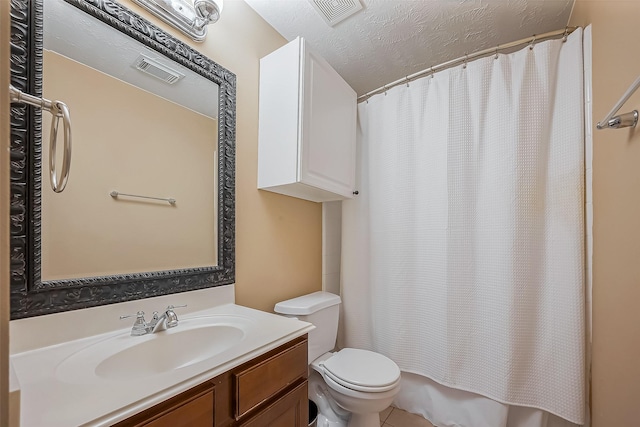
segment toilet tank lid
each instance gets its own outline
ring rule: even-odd
[[[277,313],[291,315],[309,315],[319,310],[335,305],[340,304],[341,300],[339,296],[328,292],[319,291],[306,295],[280,302],[275,305],[274,311]]]

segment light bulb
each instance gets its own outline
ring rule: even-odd
[[[223,0],[194,0],[194,8],[197,16],[208,24],[217,22],[220,17],[223,7]]]

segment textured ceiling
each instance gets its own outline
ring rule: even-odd
[[[251,7],[289,41],[302,35],[317,52],[325,58],[360,95],[410,74],[474,52],[534,35],[563,28],[567,25],[574,0],[362,0],[363,10],[332,27],[328,26],[307,0],[246,0]]]

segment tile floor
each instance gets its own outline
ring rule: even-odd
[[[400,409],[391,406],[384,411],[380,413],[380,425],[384,427],[434,427],[430,422],[419,415],[409,413]]]

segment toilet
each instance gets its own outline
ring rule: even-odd
[[[380,354],[366,350],[347,348],[333,353],[336,342],[341,299],[337,295],[326,292],[317,292],[277,303],[274,312],[296,318],[313,324],[316,328],[308,334],[308,359],[311,368],[309,378],[309,397],[319,408],[317,427],[380,427],[379,412],[390,406],[400,387],[400,369],[392,360]]]

